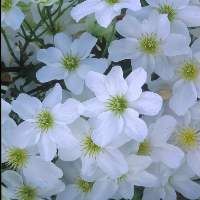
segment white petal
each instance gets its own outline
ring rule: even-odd
[[[166,15],[160,15],[162,16],[158,17],[157,24],[157,36],[162,39],[166,39],[170,33],[170,23],[168,19],[168,16]]]
[[[162,106],[163,101],[162,100],[161,96],[158,95],[158,94],[151,92],[143,92],[138,100],[134,101],[132,104],[133,107],[141,114],[152,116],[157,115],[160,110]]]
[[[138,113],[136,112],[132,109],[127,109],[126,113],[124,114],[125,124],[125,134],[129,137],[139,142],[143,141],[144,139],[147,135],[147,127],[144,121],[138,117]]]
[[[85,79],[87,74],[88,74],[89,71],[93,71],[101,73],[105,72],[105,71],[107,68],[109,63],[107,59],[101,58],[102,59],[92,58],[89,58],[82,60],[78,69],[77,72],[81,78]]]
[[[109,95],[107,89],[105,85],[105,75],[95,72],[89,72],[86,78],[86,84],[89,89],[93,91],[99,100],[104,101],[108,99],[109,97]]]
[[[126,162],[126,161],[123,156],[119,150],[107,150],[107,151],[102,153],[97,157],[97,161],[98,165],[101,169],[103,171],[109,176],[112,178],[116,178],[121,176],[128,172],[128,166]]]
[[[53,141],[52,141],[50,137],[46,135],[41,135],[40,142],[39,140],[38,147],[40,155],[43,159],[47,161],[51,161],[54,157],[55,155],[56,157],[57,146],[56,148],[56,143]]]
[[[177,34],[170,34],[166,40],[164,45],[163,48],[164,52],[166,56],[175,56],[187,54],[190,52],[190,47],[189,49],[188,43],[185,37],[181,35]]]
[[[41,82],[42,83],[48,82],[54,80],[60,80],[65,79],[63,78],[67,75],[67,71],[61,68],[62,67],[52,66],[43,66],[43,67],[39,69],[36,73],[36,76],[37,80]]]
[[[65,80],[65,84],[68,89],[73,93],[77,95],[80,95],[82,93],[84,86],[84,80],[80,77],[79,77],[77,73],[70,73],[68,77]]]
[[[128,90],[126,95],[129,101],[132,101],[138,99],[142,92],[142,87],[144,84],[146,80],[147,76],[147,75],[146,71],[142,68],[138,68],[136,69],[130,73],[126,79],[126,80],[128,84]]]
[[[171,168],[178,168],[180,165],[184,157],[184,153],[177,147],[169,144],[161,144],[161,146],[154,149],[153,148],[152,155],[151,153],[153,159],[156,160],[163,162],[166,165]]]
[[[137,39],[141,34],[141,23],[134,17],[130,15],[125,15],[125,17],[120,21],[116,24],[116,29],[122,36],[130,38],[136,37]],[[133,26],[134,28],[134,29],[132,28]]]
[[[138,41],[136,39],[124,38],[125,39],[116,40],[111,43],[108,49],[109,55],[109,59],[115,62],[116,62],[127,59],[133,59],[139,56],[138,47]],[[125,47],[127,48],[124,48]]]
[[[181,19],[188,27],[191,27],[200,26],[200,8],[197,6],[188,6],[184,8],[180,10],[179,9],[178,15],[177,17]]]
[[[106,81],[107,82],[105,82],[108,93],[112,96],[118,96],[118,95],[120,96],[125,94],[128,88],[127,84],[123,77],[123,72],[121,67],[119,66],[115,66],[115,68],[114,66],[106,77],[105,76]]]
[[[119,186],[118,192],[119,192],[123,198],[128,199],[132,199],[134,195],[134,186],[128,182],[126,181],[122,182]]]
[[[99,115],[97,120],[98,120],[97,126],[93,132],[92,137],[95,143],[101,146],[104,146],[108,144],[116,137],[120,134],[123,128],[124,123],[122,118],[114,115],[114,114],[108,111],[106,111]]]
[[[21,176],[16,172],[11,170],[7,170],[5,171],[1,174],[2,182],[10,189],[15,190],[23,184],[23,180]]]
[[[52,90],[50,92],[45,98],[42,103],[43,103],[43,107],[52,108],[59,103],[61,103],[62,99],[62,89],[60,85],[61,84],[56,84]]]
[[[91,117],[95,117],[99,114],[105,111],[105,109],[106,109],[104,104],[96,98],[93,98],[88,100],[84,102],[83,103],[84,107],[85,105],[85,109],[84,116]]]
[[[12,102],[12,110],[17,113],[20,117],[21,118],[25,120],[30,119],[34,119],[37,113],[41,110],[42,106],[42,104],[38,98],[30,96],[24,93],[21,93],[17,98],[17,99]]]
[[[60,50],[56,48],[52,47],[47,48],[49,49],[40,49],[37,54],[37,60],[38,60],[46,64],[53,65],[51,64],[56,64],[60,62],[62,60],[63,56]]]
[[[74,40],[71,46],[72,55],[75,55],[83,59],[89,56],[91,51],[95,45],[97,41],[97,38],[96,38],[90,34],[88,33],[83,33],[78,39]]]
[[[117,184],[116,182],[111,180],[112,179],[105,178],[104,179],[100,179],[96,181],[95,182],[92,189],[90,196],[92,200],[93,199],[98,200],[109,199],[113,196],[117,189]]]
[[[53,116],[55,117],[55,121],[66,124],[69,124],[76,120],[82,113],[83,111],[83,107],[81,103],[74,99],[70,98],[68,100],[62,104],[59,104],[53,108],[52,113],[53,111]]]
[[[161,197],[160,192],[158,188],[145,188],[143,194],[142,200],[160,200]]]
[[[188,152],[187,157],[187,162],[189,166],[190,166],[194,173],[198,175],[199,177],[200,175],[200,158],[199,154],[200,156],[200,151],[196,150],[194,151]]]
[[[89,0],[85,1],[81,3],[80,3],[75,7],[71,10],[71,15],[76,21],[77,22],[82,18],[94,12],[98,6],[98,4],[99,0]]]
[[[197,99],[197,93],[195,88],[193,84],[191,83],[186,82],[179,80],[181,81],[176,82],[174,86],[173,87],[173,95],[170,100],[169,103],[170,108],[178,115],[184,115],[191,106],[194,105]]]
[[[63,33],[57,33],[54,37],[54,41],[55,47],[61,50],[64,55],[69,55],[70,53],[70,47],[72,43],[72,38]]]
[[[165,115],[161,117],[154,123],[156,124],[153,124],[152,129],[150,132],[150,139],[153,144],[158,144],[162,143],[167,142],[174,130],[177,124],[176,119],[173,117],[169,115]]]
[[[183,181],[179,181],[173,182],[173,184],[174,188],[180,193],[187,198],[192,200],[196,200],[196,199],[200,198],[200,186],[199,184],[194,182],[190,180],[181,180]]]
[[[15,30],[19,29],[25,17],[25,16],[21,10],[17,7],[13,7],[15,8],[12,8],[12,10],[8,12],[5,18],[5,23],[13,29]]]

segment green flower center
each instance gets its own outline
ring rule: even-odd
[[[7,159],[8,160],[8,164],[11,168],[16,169],[20,169],[25,166],[28,160],[28,152],[24,149],[16,148],[12,148],[8,150]]]
[[[169,21],[173,21],[174,20],[176,16],[176,12],[173,7],[167,4],[163,5],[158,9],[158,10],[160,14],[167,14],[168,16]]]
[[[91,192],[92,188],[94,183],[92,182],[88,182],[82,179],[78,179],[76,182],[76,184],[81,191],[85,193]]]
[[[36,200],[37,194],[37,193],[36,189],[32,187],[27,185],[23,185],[22,188],[21,186],[17,192],[17,195],[18,199],[23,200]]]
[[[118,183],[120,183],[124,182],[127,178],[127,174],[125,174],[123,175],[118,178],[117,179]]]
[[[54,124],[54,119],[52,115],[49,111],[45,110],[41,112],[40,112],[37,117],[37,124],[39,128],[39,130],[40,128],[42,132],[46,132],[50,129],[53,128]]]
[[[84,138],[82,146],[83,146],[83,149],[86,155],[92,156],[96,156],[98,154],[102,151],[102,148],[94,143],[91,137],[92,136],[88,136]]]
[[[180,72],[180,74],[183,79],[189,81],[195,80],[198,76],[199,70],[196,64],[195,64],[191,62],[187,62],[181,67]]]
[[[149,142],[150,141],[145,140],[139,144],[138,155],[149,155],[151,151],[151,146]]]
[[[157,53],[157,52],[159,48],[159,42],[155,34],[145,34],[147,35],[143,35],[140,39],[139,43],[140,47],[141,50],[147,54],[153,54]]]
[[[62,61],[63,66],[64,64],[65,69],[71,72],[72,71],[74,71],[78,68],[80,60],[78,59],[80,58],[68,56],[66,57],[64,57]]]
[[[187,128],[183,128],[182,131],[181,129],[177,136],[177,144],[185,150],[187,151],[188,150],[192,150],[198,147],[200,143],[200,137],[195,129],[188,127]]]
[[[120,115],[124,113],[128,106],[128,102],[127,101],[124,97],[125,96],[115,96],[108,100],[107,104],[107,108],[115,114],[118,115]]]
[[[1,0],[1,10],[5,12],[10,10],[12,8],[13,2],[12,0]]]
[[[119,0],[106,0],[107,3],[111,5],[115,4],[119,2]]]

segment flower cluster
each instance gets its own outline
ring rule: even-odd
[[[6,200],[88,200],[130,199],[145,200],[173,200],[184,199],[195,200],[200,199],[200,40],[200,5],[199,0],[73,0],[1,0],[1,30],[2,86],[1,100],[2,110],[1,114],[2,146],[2,197]]]

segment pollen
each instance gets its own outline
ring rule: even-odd
[[[37,193],[36,189],[32,187],[27,185],[24,185],[22,186],[18,189],[17,194],[18,199],[23,200],[36,200],[37,198]]]
[[[199,70],[196,64],[191,62],[187,62],[181,67],[179,72],[181,77],[185,80],[190,81],[196,80],[198,76],[199,72]]]
[[[84,151],[86,155],[91,156],[95,156],[99,154],[102,150],[102,148],[94,143],[91,137],[92,136],[86,136],[84,139],[82,144],[83,148]]]
[[[156,54],[159,48],[159,41],[156,36],[155,34],[144,34],[146,35],[142,35],[142,36],[139,40],[140,49],[145,53],[148,54]]]
[[[183,149],[187,151],[188,150],[192,150],[197,148],[198,147],[200,143],[200,139],[199,135],[195,129],[188,127],[189,128],[185,128],[181,129],[177,136],[177,144]]]
[[[79,58],[70,56],[66,56],[68,57],[64,57],[62,61],[62,65],[63,64],[65,69],[71,72],[76,70],[77,69],[79,65],[79,60],[80,62]]]
[[[8,160],[7,162],[8,166],[9,166],[14,169],[20,169],[26,165],[28,160],[28,153],[25,149],[15,148],[10,148],[7,153],[7,160]]]
[[[139,144],[138,155],[149,155],[151,151],[151,146],[149,142],[150,141],[145,140]]]
[[[111,5],[115,4],[119,2],[119,0],[106,0],[107,3]]]
[[[79,178],[76,182],[77,187],[83,192],[86,193],[91,192],[92,188],[94,183],[92,182],[88,182],[80,178],[80,180]]]
[[[54,124],[54,119],[52,115],[49,111],[45,110],[41,112],[40,112],[37,117],[37,123],[38,127],[42,132],[46,132],[50,129],[53,128]]]
[[[172,6],[167,4],[163,5],[158,9],[158,10],[160,14],[167,14],[168,16],[169,21],[173,21],[174,20],[176,16],[176,12]]]
[[[128,103],[124,96],[116,96],[112,97],[112,98],[108,100],[107,105],[108,110],[109,110],[115,114],[118,115],[120,115],[124,113],[128,106]]]
[[[13,2],[12,0],[2,0],[1,3],[1,10],[5,12],[10,10],[12,8]]]

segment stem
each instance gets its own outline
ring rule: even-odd
[[[20,64],[20,61],[19,60],[14,53],[12,48],[9,42],[8,38],[4,29],[2,28],[1,27],[1,31],[2,33],[8,48],[11,55],[14,59],[16,63]]]

